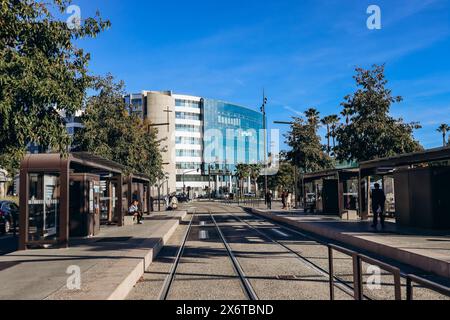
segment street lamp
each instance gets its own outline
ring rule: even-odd
[[[183,181],[183,193],[185,193],[185,187],[186,189],[185,182],[185,175],[189,173],[196,172],[198,173],[199,171],[199,169],[194,169],[192,170],[185,171],[182,173]]]
[[[266,143],[267,136],[266,111],[266,107],[268,100],[266,96],[265,95],[265,90],[263,90],[263,102],[261,107],[261,111],[263,116],[263,120],[264,140],[264,170],[265,188],[264,197],[265,199],[268,192],[268,186],[267,167],[267,145],[266,147],[267,141]]]
[[[158,210],[160,213],[161,209],[160,201],[161,195],[161,188],[167,181],[167,185],[169,181],[169,177],[168,173],[165,173],[164,179],[162,183],[160,178],[158,178],[158,182],[157,186],[158,188]],[[168,191],[168,186],[167,189]]]
[[[295,193],[295,205],[297,208],[298,202],[297,198],[298,194],[298,184],[297,175],[298,175],[297,171],[297,167],[295,163],[294,164],[294,175]],[[290,125],[290,126],[294,125],[294,122],[280,121],[275,121],[272,123],[277,124],[286,125]],[[302,187],[303,185],[303,178],[302,180]],[[303,187],[302,188],[303,190]]]

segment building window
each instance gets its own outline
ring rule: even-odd
[[[192,125],[176,124],[176,131],[185,132],[201,132],[201,127],[199,126]]]
[[[180,162],[182,163],[176,163],[178,164],[176,166],[178,170],[201,170],[202,166],[202,164],[198,163],[184,162]]]
[[[201,139],[192,137],[176,137],[176,144],[193,145],[201,145],[202,142]]]
[[[199,109],[200,107],[200,102],[196,101],[184,100],[180,99],[176,99],[175,104],[178,107],[194,108]]]
[[[201,119],[201,115],[199,114],[194,113],[180,112],[176,112],[176,117],[177,119],[192,120],[196,120],[200,121]]]
[[[202,155],[202,151],[200,150],[176,150],[176,156],[179,157],[201,157]]]
[[[207,182],[209,181],[209,177],[208,176],[196,175],[177,175],[177,182],[182,182],[184,181],[185,183],[192,182]]]

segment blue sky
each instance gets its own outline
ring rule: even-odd
[[[275,120],[287,121],[292,116],[296,116],[309,107],[315,107],[324,115],[341,112],[340,104],[344,96],[353,92],[355,88],[353,77],[355,66],[368,67],[375,63],[386,63],[387,76],[394,94],[404,96],[404,102],[391,108],[392,114],[408,121],[420,121],[423,126],[415,135],[426,148],[441,146],[442,138],[435,130],[440,123],[450,123],[450,0],[412,0],[378,1],[354,0],[238,1],[232,0],[224,1],[204,0],[200,1],[80,0],[73,3],[80,6],[82,17],[90,16],[98,9],[104,17],[111,20],[113,26],[94,40],[83,41],[80,45],[92,54],[90,69],[95,74],[111,73],[118,79],[125,80],[127,91],[136,92],[143,90],[167,90],[225,100],[255,108],[260,107],[263,87],[269,99],[268,114],[270,124]],[[382,30],[370,30],[366,27],[367,7],[372,4],[380,6],[382,14]]]

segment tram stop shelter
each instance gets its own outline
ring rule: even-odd
[[[315,213],[340,216],[348,215],[346,217],[356,216],[358,211],[358,176],[359,170],[356,168],[349,168],[345,169],[333,169],[312,173],[304,174],[302,181],[304,200],[304,207]]]
[[[62,157],[57,153],[45,154],[29,154],[22,160],[20,170],[20,212],[19,225],[20,229],[19,250],[25,250],[29,248],[50,246],[67,247],[71,238],[96,236],[103,225],[116,225],[120,227],[124,225],[124,217],[131,202],[135,199],[139,201],[141,210],[145,213],[150,213],[150,181],[148,177],[138,174],[129,175],[125,167],[113,161],[85,152],[75,152]]]
[[[450,229],[450,146],[428,150],[360,163],[360,204],[363,220],[371,214],[371,203],[370,194],[375,182],[380,183],[387,196],[387,212],[393,211],[398,226],[412,227],[434,230]]]

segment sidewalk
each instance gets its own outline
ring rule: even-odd
[[[100,234],[94,238],[71,241],[69,249],[44,249],[24,251],[19,251],[0,257],[0,281],[2,289],[0,293],[0,300],[41,300],[45,299],[54,300],[117,300],[124,299],[143,274],[162,247],[170,238],[182,219],[186,216],[186,212],[181,211],[168,214],[158,213],[146,218],[145,224],[123,227],[106,227],[102,229]],[[69,266],[78,266],[81,271],[81,290],[69,290],[66,284],[71,274],[66,273]]]
[[[386,222],[386,228],[382,231],[374,231],[371,227],[371,221],[352,221],[342,220],[338,217],[319,215],[305,214],[302,210],[284,211],[280,209],[270,210],[259,208],[252,208],[253,212],[262,216],[297,227],[303,230],[365,250],[380,255],[443,277],[450,278],[450,232],[438,232],[401,228],[390,222]]]

